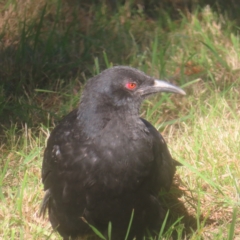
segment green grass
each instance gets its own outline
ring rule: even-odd
[[[150,121],[163,135],[167,141],[172,154],[183,166],[179,167],[170,193],[160,193],[160,198],[165,198],[165,208],[170,211],[159,233],[159,239],[169,239],[172,234],[177,239],[184,239],[182,235],[187,235],[189,239],[240,239],[239,195],[240,191],[240,112],[239,107],[240,85],[240,40],[235,23],[215,13],[209,8],[202,9],[173,21],[168,13],[159,9],[159,18],[152,19],[145,15],[141,8],[132,8],[126,4],[110,14],[106,5],[72,5],[67,1],[27,1],[22,5],[10,0],[6,3],[0,0],[1,20],[5,24],[0,26],[1,53],[0,112],[1,120],[0,143],[0,239],[60,239],[59,235],[53,232],[47,219],[39,218],[39,207],[44,194],[40,176],[43,150],[50,132],[59,119],[77,106],[81,93],[81,89],[88,78],[111,66],[121,64],[136,67],[157,78],[166,78],[184,88],[187,93],[186,97],[164,94],[153,97],[145,101],[141,109],[141,115]],[[109,225],[109,235],[113,226]]]

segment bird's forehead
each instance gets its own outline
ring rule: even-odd
[[[119,79],[128,78],[132,78],[143,79],[148,77],[145,73],[141,71],[130,67],[121,66],[117,66],[112,68],[111,68],[104,71],[101,73],[105,76],[116,77]]]
[[[148,78],[148,76],[144,73],[136,69],[126,69],[122,68],[124,69],[119,69],[118,74],[119,72],[119,75],[124,77],[125,78],[131,78],[137,80],[144,80]]]

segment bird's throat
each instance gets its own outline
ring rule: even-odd
[[[116,124],[122,123],[121,124],[121,125],[126,127],[127,128],[133,127],[132,125],[139,117],[138,111],[131,111],[131,109],[127,108],[118,108],[112,109],[108,106],[109,107],[99,108],[95,107],[86,109],[81,108],[81,105],[78,110],[77,120],[81,130],[84,134],[86,136],[90,138],[94,138],[100,134],[100,133],[106,126],[110,121],[112,122],[116,122]]]

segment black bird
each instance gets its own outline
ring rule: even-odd
[[[158,193],[161,188],[169,190],[175,171],[175,163],[170,154],[164,139],[149,122],[139,117],[139,109],[142,101],[149,95],[159,92],[170,92],[185,95],[183,90],[166,82],[157,80],[134,68],[122,66],[115,66],[88,80],[82,95],[79,107],[68,114],[52,132],[48,140],[44,155],[42,170],[42,179],[46,192],[41,209],[41,215],[48,209],[51,226],[58,231],[64,239],[73,239],[88,233],[90,229],[86,221],[100,231],[108,238],[108,223],[112,222],[112,231],[111,240],[123,240],[127,231],[133,208],[134,215],[128,239],[142,239],[146,232],[152,233],[159,230],[165,215],[158,198]]]

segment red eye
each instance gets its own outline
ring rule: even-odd
[[[125,84],[126,88],[130,90],[134,90],[137,86],[138,85],[134,82],[128,82],[126,85]]]

